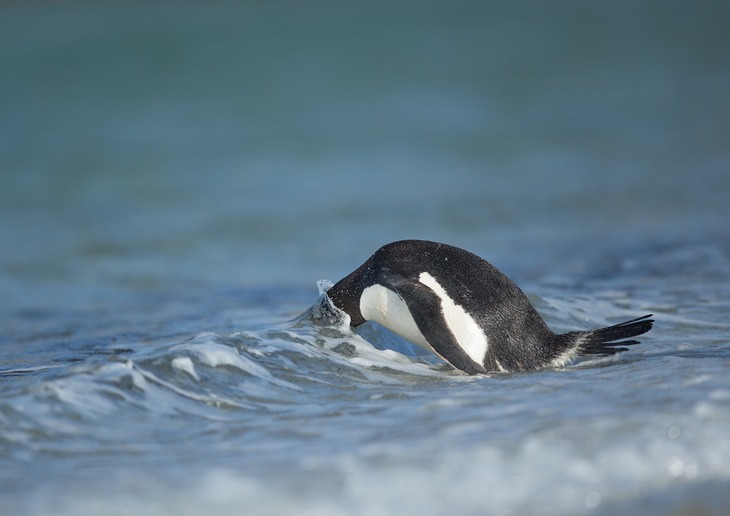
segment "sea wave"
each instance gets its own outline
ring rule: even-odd
[[[379,349],[351,330],[345,314],[334,308],[325,293],[299,317],[274,327],[223,334],[204,332],[184,341],[157,345],[137,344],[130,353],[95,357],[69,366],[52,365],[2,371],[2,375],[13,376],[46,372],[46,378],[0,400],[0,443],[17,451],[17,446],[44,447],[43,442],[58,442],[59,437],[80,438],[93,432],[93,442],[100,443],[97,426],[88,424],[130,413],[164,415],[186,414],[198,417],[220,419],[221,413],[208,408],[222,408],[237,411],[281,410],[283,406],[296,404],[316,390],[334,390],[364,384],[400,384],[427,379],[452,377],[454,373],[444,364],[430,363],[391,349]]]

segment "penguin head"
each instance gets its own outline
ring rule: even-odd
[[[371,276],[373,257],[371,257],[362,265],[344,278],[339,281],[327,291],[327,295],[335,306],[349,315],[350,319],[350,326],[356,327],[366,322],[360,310],[360,302],[364,289],[372,283],[368,283]]]

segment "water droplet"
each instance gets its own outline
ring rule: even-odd
[[[671,475],[676,477],[681,475],[684,471],[684,463],[680,458],[676,456],[672,456],[667,459],[667,467]]]
[[[680,427],[676,425],[672,425],[668,430],[667,433],[668,437],[673,440],[678,438],[680,436],[681,432],[681,431]]]

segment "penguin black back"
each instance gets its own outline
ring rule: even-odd
[[[525,295],[507,276],[485,260],[465,250],[444,244],[418,240],[404,240],[385,245],[379,249],[361,266],[333,286],[327,293],[334,305],[349,315],[352,327],[356,327],[368,320],[374,320],[409,340],[436,353],[457,368],[471,374],[493,371],[523,371],[553,365],[563,365],[579,354],[612,354],[637,341],[620,341],[648,331],[654,322],[645,317],[605,329],[556,335],[551,331]]]

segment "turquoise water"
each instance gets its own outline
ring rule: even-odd
[[[86,2],[11,4],[0,7],[0,443],[0,512],[4,514],[570,514],[728,512],[730,436],[730,301],[730,96],[728,9],[722,2],[614,2],[609,5],[401,1],[347,5],[331,2],[172,3]],[[317,280],[342,278],[385,242],[403,238],[427,238],[465,247],[497,265],[523,288],[554,330],[586,329],[654,312],[656,327],[629,354],[526,374],[467,377],[374,325],[358,331],[296,317],[318,301]]]

